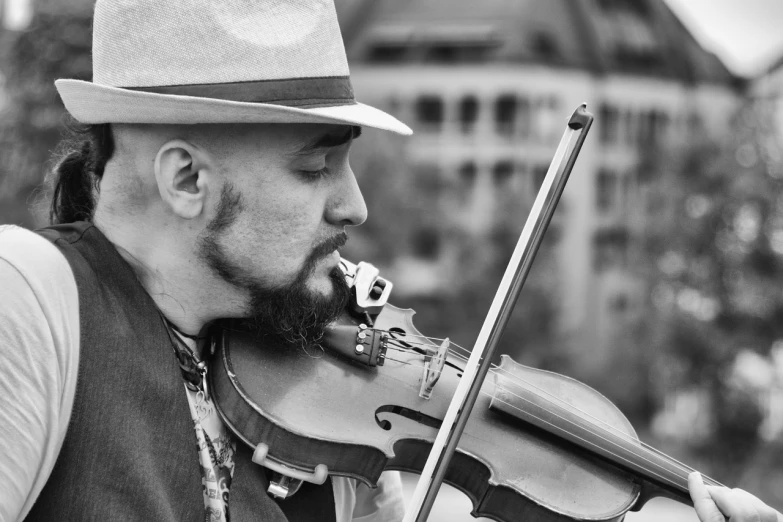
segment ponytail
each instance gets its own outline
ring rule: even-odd
[[[53,194],[50,210],[50,224],[58,224],[79,221],[91,221],[94,213],[96,197],[106,164],[114,152],[114,142],[110,123],[87,125],[71,125],[69,129],[70,134],[61,143],[56,154],[56,164],[52,173]]]

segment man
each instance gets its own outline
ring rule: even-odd
[[[56,84],[68,111],[86,126],[83,140],[58,162],[52,213],[57,226],[34,233],[11,227],[0,232],[0,277],[4,294],[0,309],[0,392],[0,435],[0,510],[3,520],[400,520],[402,512],[399,478],[390,473],[372,490],[351,480],[336,477],[322,486],[305,486],[292,498],[276,503],[266,493],[269,478],[244,444],[235,442],[215,411],[200,370],[209,330],[221,318],[249,318],[258,327],[295,345],[307,346],[344,305],[346,288],[336,269],[346,227],[362,224],[368,211],[347,161],[350,147],[363,125],[410,135],[410,129],[390,116],[354,101],[332,0],[214,2],[209,0],[97,0],[94,25],[94,82],[59,80]],[[720,517],[712,498],[732,520],[774,520],[775,513],[749,494],[706,489],[694,475],[692,489],[703,521]]]

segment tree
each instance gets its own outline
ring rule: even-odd
[[[642,234],[643,272],[650,290],[649,310],[637,326],[637,345],[648,352],[653,363],[651,382],[661,383],[655,392],[660,404],[674,391],[699,389],[704,392],[703,408],[709,408],[711,421],[705,434],[685,439],[692,451],[706,459],[709,454],[715,459],[708,463],[717,475],[731,481],[746,480],[752,487],[754,473],[767,473],[783,465],[780,455],[766,460],[767,470],[750,471],[749,465],[770,447],[760,439],[759,428],[765,416],[764,392],[755,378],[744,378],[741,365],[748,360],[769,361],[770,352],[783,338],[783,163],[769,111],[757,104],[749,103],[738,112],[724,143],[704,141],[686,146],[683,150],[648,162],[646,172],[651,173],[645,187],[647,222]],[[783,498],[768,490],[766,500],[782,502]]]
[[[31,195],[43,182],[49,166],[49,158],[60,140],[61,126],[66,114],[54,85],[55,78],[91,79],[91,11],[63,16],[38,11],[34,14],[30,27],[20,32],[7,32],[2,35],[3,42],[0,66],[5,77],[5,93],[7,104],[0,119],[0,210],[0,223],[14,223],[32,227],[45,224],[44,217],[30,212]]]

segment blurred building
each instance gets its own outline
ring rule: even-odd
[[[738,99],[738,82],[716,58],[702,48],[661,0],[484,0],[480,6],[467,0],[336,0],[358,98],[394,113],[413,127],[417,135],[405,141],[398,159],[404,162],[411,194],[423,180],[439,190],[432,203],[440,207],[446,222],[419,222],[409,235],[411,245],[400,245],[400,266],[417,268],[394,273],[399,289],[425,293],[459,285],[463,245],[495,235],[499,229],[521,230],[523,216],[514,210],[528,208],[545,174],[568,116],[583,101],[597,118],[553,222],[557,256],[562,329],[575,332],[598,348],[642,298],[631,270],[635,210],[644,203],[638,167],[646,155],[662,153],[700,133],[720,133]],[[94,0],[2,0],[2,26],[13,31],[22,30],[35,14],[90,16]]]
[[[753,82],[753,86],[752,93],[757,102],[762,103],[762,110],[772,111],[774,117],[779,139],[783,142],[783,55],[775,62],[762,74]]]
[[[453,223],[445,228],[458,229],[475,238],[488,237],[508,220],[508,202],[530,205],[545,174],[569,115],[583,101],[597,117],[553,221],[558,237],[557,253],[563,329],[578,333],[592,350],[611,337],[613,328],[643,298],[628,264],[634,236],[634,209],[644,203],[638,167],[647,154],[660,154],[698,134],[722,134],[740,97],[740,83],[715,56],[705,51],[661,0],[485,0],[480,5],[468,0],[337,0],[357,97],[393,113],[412,126],[417,135],[407,141],[405,156],[411,161],[410,176],[438,176],[446,194],[438,199]],[[451,233],[437,240],[438,249],[428,251],[428,261],[443,280],[434,286],[444,288],[459,280],[459,266],[448,243],[460,240]],[[521,231],[522,221],[512,225]]]

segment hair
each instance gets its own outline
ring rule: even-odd
[[[51,174],[51,181],[53,192],[50,210],[50,224],[57,224],[92,220],[100,181],[104,173],[105,166],[112,156],[115,148],[114,138],[110,124],[81,124],[72,122],[67,125],[68,130],[55,153],[55,166]]]

